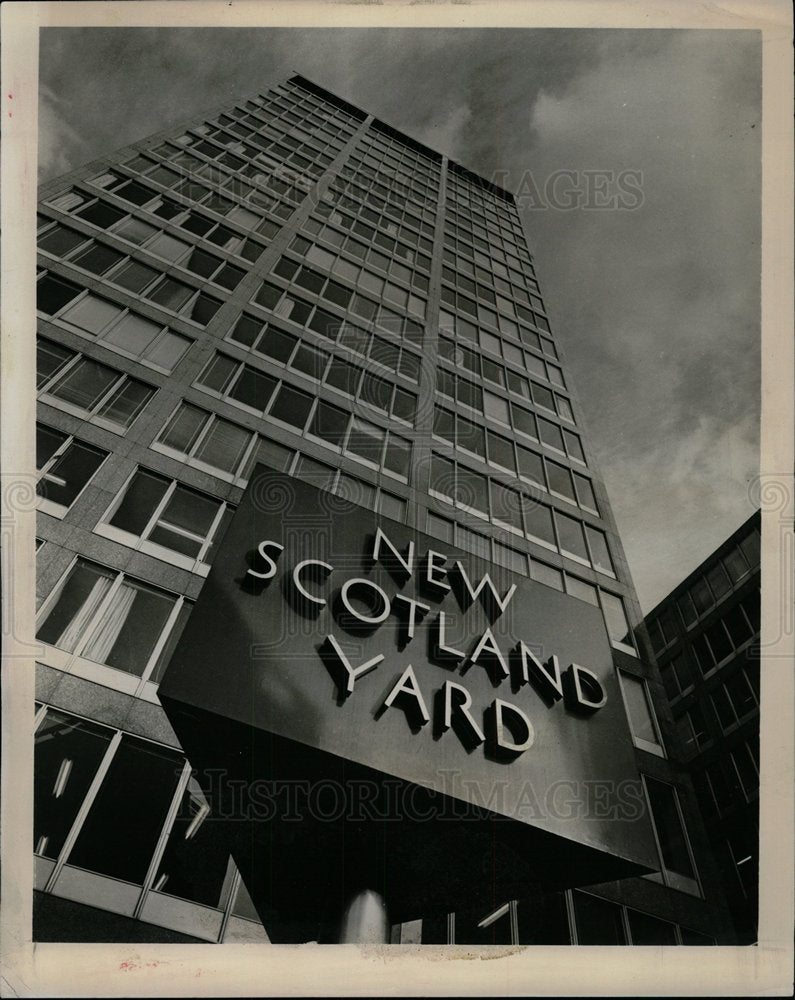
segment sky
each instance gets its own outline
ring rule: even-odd
[[[109,152],[217,107],[240,100],[298,72],[516,194],[555,336],[581,408],[590,453],[605,482],[642,608],[647,612],[753,513],[752,486],[759,472],[761,44],[752,31],[424,28],[124,28],[43,28],[40,37],[39,180],[43,182]]]

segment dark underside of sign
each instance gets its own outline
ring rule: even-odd
[[[491,809],[395,777],[338,756],[164,697],[166,710],[212,807],[208,820],[227,843],[273,943],[337,942],[343,909],[358,892],[367,888],[383,896],[391,922],[432,916],[470,905],[497,906],[510,899],[530,895],[539,889],[587,885],[643,873],[650,870],[621,857],[507,818]]]

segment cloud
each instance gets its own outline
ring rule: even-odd
[[[86,148],[84,140],[75,128],[68,121],[67,103],[60,98],[46,85],[39,87],[39,115],[38,168],[40,180],[67,172],[86,158]]]

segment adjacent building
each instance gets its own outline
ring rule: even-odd
[[[157,688],[253,468],[259,461],[568,596],[573,622],[580,607],[602,613],[655,833],[660,870],[646,876],[575,888],[538,889],[484,911],[423,915],[393,929],[394,942],[690,944],[734,943],[721,885],[688,775],[675,758],[668,668],[664,686],[635,629],[642,617],[606,494],[592,459],[559,344],[555,340],[513,195],[298,75],[264,94],[143,140],[47,184],[40,190],[37,361],[39,478],[34,939],[45,940],[268,941],[268,933],[208,815],[208,806],[158,702]]]
[[[760,622],[760,512],[756,512],[647,616],[646,622],[676,727],[674,742],[676,757],[690,773],[714,855],[718,862],[740,944],[756,942],[758,913]]]

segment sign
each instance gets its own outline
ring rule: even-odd
[[[258,466],[215,557],[212,569],[160,686],[159,696],[210,797],[215,814],[227,822],[232,850],[267,926],[290,925],[332,897],[368,887],[384,894],[393,919],[410,919],[436,909],[521,896],[521,886],[589,884],[655,869],[656,858],[606,630],[599,610],[300,481]]]

